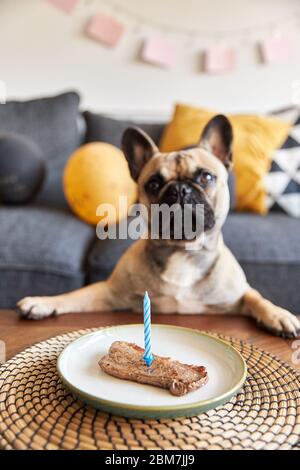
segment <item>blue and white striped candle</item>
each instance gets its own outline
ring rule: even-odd
[[[144,297],[144,301],[143,305],[144,309],[144,344],[145,350],[144,359],[147,365],[147,366],[151,366],[153,359],[152,351],[151,336],[151,305],[149,296],[147,291],[146,290]]]

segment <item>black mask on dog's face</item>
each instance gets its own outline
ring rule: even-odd
[[[184,208],[188,209],[191,213],[185,213],[191,216],[191,229],[195,234],[195,238],[201,234],[197,232],[197,225],[196,221],[197,213],[196,209],[198,205],[202,206],[201,216],[203,216],[203,224],[200,226],[206,231],[212,229],[215,223],[214,210],[205,192],[206,188],[215,184],[216,180],[216,176],[205,170],[198,169],[191,179],[165,181],[163,177],[159,172],[151,176],[144,186],[146,194],[148,194],[151,201],[161,207],[164,205],[174,209],[170,214],[169,220],[164,220],[160,217],[158,232],[161,237],[166,223],[169,223],[169,227],[170,238],[174,239],[175,235],[181,239],[186,241],[186,234],[184,230]],[[177,226],[181,223],[181,227]]]
[[[227,175],[225,169],[230,169],[231,162],[232,128],[226,116],[218,115],[209,122],[203,132],[199,145],[181,151],[168,153],[161,153],[147,134],[136,128],[131,128],[124,132],[122,143],[122,147],[128,162],[131,175],[138,183],[139,187],[140,201],[148,206],[154,204],[160,207],[165,206],[183,208],[187,205],[192,214],[192,229],[196,227],[196,207],[201,205],[204,217],[202,231],[206,232],[213,229],[217,218],[220,204],[218,197],[222,191],[226,199],[224,184],[227,185]],[[171,240],[174,235],[175,228],[182,232],[182,240],[184,240],[184,219],[171,215],[169,222]],[[219,177],[222,184],[218,185]]]

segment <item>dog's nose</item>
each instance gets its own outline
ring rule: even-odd
[[[192,189],[190,185],[186,183],[178,183],[179,185],[179,192],[180,196],[184,197],[192,192]]]
[[[166,189],[163,195],[163,202],[164,202],[170,205],[174,204],[178,202],[179,198],[178,188],[176,183],[171,183]]]
[[[171,184],[170,184],[166,190],[163,197],[164,201],[168,203],[169,204],[173,204],[181,202],[186,196],[192,192],[192,189],[187,183],[183,182],[175,182]]]

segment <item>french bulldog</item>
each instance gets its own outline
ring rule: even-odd
[[[241,267],[231,252],[224,243],[221,230],[229,210],[228,172],[232,169],[232,151],[233,131],[229,121],[224,115],[217,115],[208,122],[200,139],[198,146],[170,153],[161,153],[149,136],[139,128],[127,128],[122,139],[122,146],[132,177],[138,184],[139,200],[150,212],[151,204],[190,204],[192,208],[200,203],[204,209],[204,237],[196,237],[190,240],[179,239],[171,235],[169,239],[159,238],[143,238],[135,242],[120,259],[111,275],[106,281],[93,284],[72,292],[52,297],[28,297],[18,302],[17,307],[23,317],[31,319],[41,319],[54,314],[59,315],[71,312],[125,310],[140,311],[144,292],[147,288],[151,297],[153,312],[189,314],[213,313],[233,313],[250,316],[275,334],[287,337],[296,337],[300,329],[300,323],[296,317],[288,311],[271,303],[256,290],[250,287]]]

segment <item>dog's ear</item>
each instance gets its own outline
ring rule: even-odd
[[[219,158],[228,170],[232,167],[232,150],[233,132],[232,127],[230,122],[226,116],[220,114],[215,116],[208,122],[203,131],[199,144],[200,146],[205,148]]]
[[[150,137],[142,130],[136,127],[131,127],[126,130],[123,135],[122,140],[122,149],[128,162],[129,167],[132,178],[136,181],[143,167],[156,152],[158,152],[158,149]]]

